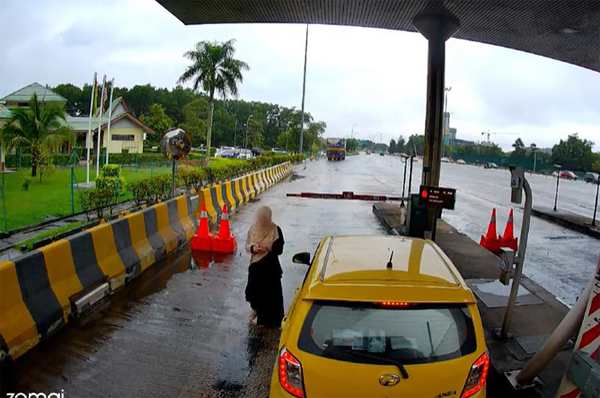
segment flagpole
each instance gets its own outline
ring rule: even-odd
[[[107,130],[106,151],[106,164],[108,164],[109,160],[109,153],[110,135],[110,131],[112,115],[113,90],[114,88],[114,77],[111,81],[111,87],[109,103],[108,123]]]
[[[302,95],[301,113],[300,132],[299,154],[303,154],[303,135],[304,131],[305,109],[305,98],[306,78],[307,58],[309,31],[309,24],[307,24],[306,27],[305,45],[304,64],[303,76]]]
[[[99,175],[100,167],[99,168],[100,162],[100,153],[101,133],[102,119],[103,113],[104,97],[106,86],[106,75],[104,75],[103,80],[101,97],[100,102],[99,123],[97,141],[97,148],[96,171],[96,177],[100,176]]]
[[[89,183],[90,171],[90,149],[92,141],[91,134],[92,123],[93,107],[95,90],[97,78],[97,72],[94,73],[94,78],[91,92],[90,101],[89,118],[88,133],[86,137],[86,146],[87,150],[86,163],[86,183]]]

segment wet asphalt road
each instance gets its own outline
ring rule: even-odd
[[[61,331],[20,359],[12,370],[3,372],[0,380],[2,392],[63,392],[65,397],[267,397],[279,337],[277,331],[255,329],[248,324],[248,307],[243,298],[249,257],[240,248],[235,255],[212,259],[193,257],[185,247],[150,269],[91,315]],[[257,202],[247,205],[231,217],[232,228],[241,248],[255,211],[261,205],[272,206],[275,221],[282,227],[286,243],[282,257],[284,298],[287,309],[305,273],[305,267],[291,263],[292,254],[302,251],[313,251],[322,236],[330,234],[383,234],[368,202],[311,200],[285,197],[285,193],[306,191],[339,193],[344,190],[366,193],[399,194],[401,190],[401,166],[399,158],[360,155],[339,163],[320,161],[309,164],[289,181],[281,183],[263,194]],[[597,260],[599,242],[534,218],[526,272],[552,291],[579,294]],[[468,235],[478,235],[486,229],[491,206],[499,207],[501,230],[509,207],[507,180],[499,170],[482,170],[469,166],[443,165],[442,182],[459,190],[457,209],[443,216]],[[420,179],[420,163],[416,163],[412,187],[417,187]],[[576,238],[550,239],[555,236]],[[557,247],[558,240],[565,248]]]
[[[569,305],[574,303],[594,273],[600,252],[600,241],[532,216],[525,264],[523,272]],[[510,203],[510,172],[504,169],[484,169],[477,166],[442,163],[441,178],[441,185],[456,188],[457,192],[456,208],[452,211],[444,210],[443,218],[456,228],[478,242],[481,235],[486,233],[493,207],[497,209],[497,234],[503,234],[510,208],[515,209],[515,237],[520,235],[522,215],[522,206]],[[357,167],[344,167],[358,173],[372,175],[380,184],[379,191],[401,195],[402,191],[402,176],[404,164],[396,157],[372,155],[360,155],[358,159],[351,160]],[[592,218],[595,186],[581,181],[560,180],[558,208],[582,214]],[[534,206],[553,206],[556,178],[527,174],[533,192]],[[420,183],[422,165],[420,161],[414,163],[412,189],[415,193]]]

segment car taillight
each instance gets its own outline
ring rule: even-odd
[[[482,389],[486,382],[490,362],[488,354],[484,353],[483,355],[478,358],[472,366],[467,379],[461,398],[465,398],[469,397],[473,395]]]
[[[297,397],[303,398],[304,396],[302,368],[301,363],[284,347],[280,352],[279,361],[279,379],[282,386],[289,393]]]

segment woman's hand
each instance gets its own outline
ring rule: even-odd
[[[269,251],[268,248],[259,244],[257,244],[253,246],[255,254],[256,253],[266,253]]]

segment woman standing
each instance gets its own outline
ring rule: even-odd
[[[257,325],[279,328],[284,315],[282,288],[281,283],[282,270],[278,257],[283,251],[284,241],[281,229],[272,222],[272,210],[268,207],[264,206],[258,209],[256,221],[249,230],[246,243],[246,249],[251,255],[248,277],[248,281],[245,292],[246,300],[250,305],[252,310],[251,319],[256,321]]]

